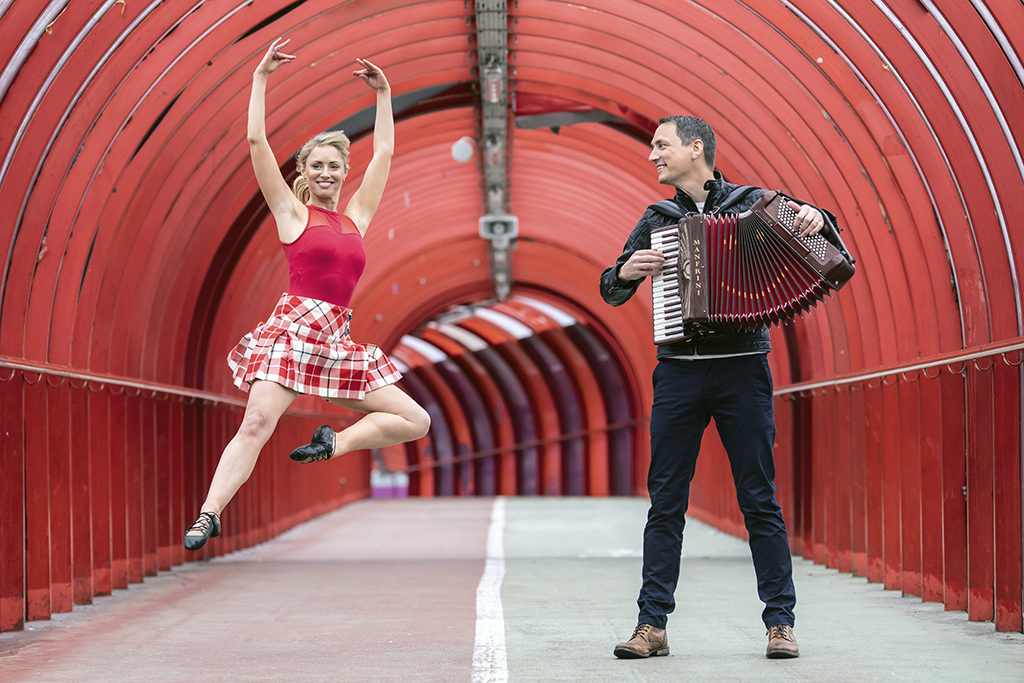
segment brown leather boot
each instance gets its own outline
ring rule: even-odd
[[[630,640],[615,645],[614,655],[619,658],[647,658],[653,656],[664,656],[669,654],[666,630],[657,628],[650,624],[642,624],[637,625]]]
[[[787,625],[776,625],[769,627],[767,634],[769,638],[766,654],[766,658],[794,658],[799,657],[799,648],[794,636],[792,627]]]

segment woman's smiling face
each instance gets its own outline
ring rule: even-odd
[[[303,174],[307,180],[312,196],[322,200],[334,199],[339,194],[348,170],[347,165],[340,151],[331,145],[317,146],[312,150],[306,162]]]

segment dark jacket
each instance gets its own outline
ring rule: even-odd
[[[736,333],[720,333],[709,330],[688,341],[658,346],[657,358],[680,355],[688,356],[695,355],[708,356],[755,352],[769,352],[771,348],[768,327],[763,327],[752,331]],[[636,250],[651,248],[650,232],[652,227],[661,227],[678,221],[649,207],[629,236],[623,250],[615,265],[602,272],[600,287],[603,299],[612,306],[619,306],[631,298],[645,278],[628,282],[617,279],[619,270]],[[716,170],[714,179],[706,182],[704,187],[709,193],[704,204],[704,213],[738,214],[749,209],[766,190],[756,189],[731,205],[723,208],[721,204],[737,186],[723,180],[721,174]],[[698,211],[691,197],[681,190],[677,190],[674,200],[681,208],[684,213]]]

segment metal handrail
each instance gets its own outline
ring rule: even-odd
[[[0,367],[17,370],[87,382],[95,382],[105,385],[136,389],[147,392],[152,392],[152,397],[159,393],[206,401],[216,404],[223,403],[245,407],[246,401],[234,397],[162,383],[143,381],[121,376],[109,375],[87,371],[77,370],[70,367],[0,356]]]
[[[800,383],[777,388],[773,393],[777,396],[815,390],[821,388],[828,388],[868,381],[892,376],[905,375],[909,372],[919,371],[923,372],[930,368],[946,366],[955,374],[963,374],[967,361],[975,361],[981,358],[1002,355],[1006,363],[1013,366],[1019,365],[1021,361],[1011,363],[1006,357],[1007,353],[1018,351],[1020,357],[1024,360],[1024,337],[1019,337],[1008,343],[980,346],[934,357],[928,361],[894,366],[881,370],[868,373],[854,374],[832,378],[828,380]],[[953,370],[950,366],[957,363],[966,364],[959,370]],[[926,377],[935,378],[930,376],[925,373]]]
[[[1001,355],[1008,365],[1019,366],[1024,360],[1024,337],[1019,337],[1008,343],[980,346],[934,357],[928,361],[891,366],[882,370],[836,377],[828,380],[799,383],[776,388],[772,395],[783,396],[824,388],[832,388],[852,384],[902,375],[906,381],[906,373],[918,371],[933,379],[926,371],[931,368],[946,366],[951,373],[962,374],[968,361],[976,363],[977,359]],[[0,368],[83,381],[136,389],[140,391],[152,392],[151,396],[166,394],[210,402],[215,405],[219,403],[245,407],[246,401],[230,396],[177,386],[73,369],[69,367],[0,356]],[[561,435],[463,455],[444,461],[436,460],[401,471],[412,472],[461,463],[510,452],[515,452],[546,445],[636,426],[646,421],[646,416],[631,421],[613,424],[600,428],[577,431]],[[1009,361],[1005,354],[1018,351],[1018,362]],[[960,370],[953,370],[951,366],[957,363],[964,363]],[[306,411],[287,411],[296,414],[306,414]]]
[[[511,453],[593,435],[607,433],[637,426],[646,422],[648,418],[644,417],[625,422],[615,423],[601,427],[561,434],[557,436],[517,443],[510,446],[494,448],[462,455],[450,459],[440,460],[433,459],[395,472],[410,473],[428,469],[436,469],[443,466],[453,465],[507,453]]]

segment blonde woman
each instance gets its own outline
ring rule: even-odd
[[[350,299],[365,264],[363,237],[382,198],[394,149],[394,126],[389,82],[380,68],[361,58],[354,74],[377,93],[373,153],[360,186],[340,213],[338,205],[342,186],[349,171],[347,137],[340,131],[323,132],[307,142],[297,156],[298,177],[289,189],[265,134],[265,93],[268,76],[296,57],[280,51],[290,41],[275,39],[255,71],[248,113],[248,142],[257,181],[273,215],[289,267],[289,289],[279,301],[270,319],[245,336],[228,358],[235,384],[249,394],[242,424],[223,452],[198,520],[185,532],[184,546],[191,551],[202,547],[209,538],[221,534],[220,513],[252,472],[260,450],[272,434],[281,415],[299,394],[316,395],[345,408],[364,413],[361,419],[339,433],[326,424],[316,430],[309,444],[292,451],[291,458],[303,464],[328,459],[355,450],[376,448],[421,438],[431,425],[427,412],[394,384],[402,375],[377,346],[355,344],[349,337]]]

